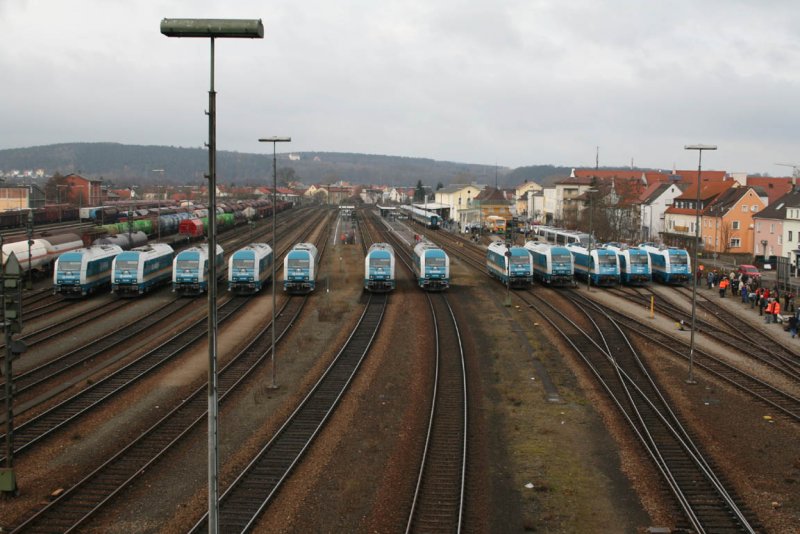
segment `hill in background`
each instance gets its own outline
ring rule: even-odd
[[[115,143],[66,143],[43,146],[0,150],[0,171],[44,169],[46,178],[57,172],[63,174],[76,173],[120,186],[152,183],[195,184],[204,182],[208,167],[207,149],[158,146],[127,145]],[[343,180],[356,184],[383,184],[397,186],[414,186],[418,181],[431,186],[473,182],[504,187],[515,187],[527,180],[547,184],[570,173],[571,168],[542,165],[512,168],[439,161],[422,158],[346,153],[316,152],[297,152],[278,154],[278,170],[292,168],[296,179],[308,185],[316,183],[332,183]],[[269,183],[272,177],[272,155],[217,150],[217,183],[248,186]],[[164,173],[151,171],[164,168]]]

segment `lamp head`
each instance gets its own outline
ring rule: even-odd
[[[264,38],[264,29],[261,19],[174,19],[164,18],[161,22],[160,29],[161,33],[169,37],[241,38]]]

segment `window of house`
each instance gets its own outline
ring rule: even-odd
[[[770,233],[773,234],[775,229],[775,225],[776,224],[772,223],[770,225]]]
[[[738,248],[741,246],[739,238],[732,238],[730,241],[730,248]]]
[[[737,230],[740,229],[740,222],[737,220],[736,220],[732,222],[732,228],[733,230]]]
[[[783,244],[783,240],[782,237],[784,236],[780,235],[778,237],[778,244]]]
[[[787,242],[791,243],[793,238],[792,233],[792,231],[788,231],[787,236]]]
[[[748,206],[744,204],[742,206],[742,212],[747,212],[748,210]]]

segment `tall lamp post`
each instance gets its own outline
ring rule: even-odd
[[[259,142],[269,142],[273,144],[273,184],[272,207],[272,234],[273,248],[272,252],[273,256],[272,269],[272,339],[271,358],[272,362],[271,367],[271,388],[277,388],[275,380],[276,358],[276,351],[275,353],[276,341],[275,323],[276,317],[276,256],[277,252],[276,243],[277,234],[276,229],[277,179],[276,150],[276,144],[280,142],[291,142],[291,137],[282,137],[274,136],[272,137],[259,139]]]
[[[32,267],[31,248],[33,244],[34,218],[32,209],[29,209],[27,216],[27,228],[28,262],[28,271],[26,279],[26,288],[31,291],[32,288]]]
[[[593,236],[593,195],[598,190],[594,188],[590,188],[585,191],[589,197],[590,210],[589,217],[589,237],[588,252],[587,279],[587,291],[591,291],[591,266],[593,262],[591,254],[594,237]]]
[[[160,230],[161,228],[161,197],[162,193],[161,188],[163,186],[158,186],[157,201],[158,215],[156,219],[157,231],[157,238],[160,242],[161,234]],[[153,169],[149,171],[155,173],[160,173],[163,179],[163,177],[165,170],[163,169]]]
[[[208,471],[209,485],[208,500],[209,510],[208,514],[209,532],[214,534],[218,532],[218,405],[216,362],[217,358],[216,263],[216,94],[214,84],[214,47],[216,38],[263,38],[264,30],[261,19],[172,19],[164,18],[160,24],[160,32],[167,37],[210,38],[210,80],[208,117],[209,117],[209,217],[208,240],[209,273],[214,273],[209,277],[208,290],[208,350],[209,354],[208,387]]]
[[[695,214],[695,237],[692,249],[692,262],[690,262],[690,272],[692,279],[692,297],[691,320],[690,342],[689,363],[688,376],[686,380],[686,384],[696,384],[693,374],[693,361],[695,346],[696,301],[697,284],[696,267],[700,234],[700,192],[702,183],[701,178],[702,152],[705,150],[717,150],[717,145],[710,145],[697,144],[693,145],[685,145],[685,150],[694,150],[698,151],[698,169]]]

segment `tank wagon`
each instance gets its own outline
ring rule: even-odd
[[[591,250],[576,244],[572,244],[567,246],[573,257],[575,272],[575,276],[584,280],[591,277],[591,283],[598,286],[614,286],[620,284],[620,273],[619,260],[615,251],[605,248],[595,248]]]
[[[153,243],[122,252],[114,259],[112,267],[112,292],[122,297],[142,295],[159,286],[169,283],[172,277],[172,270],[174,258],[174,250],[168,244],[160,243]]]
[[[58,257],[65,252],[83,248],[84,244],[81,238],[75,234],[69,233],[42,237],[32,240],[30,247],[30,262],[28,244],[27,240],[3,244],[2,249],[2,260],[4,265],[11,252],[15,254],[20,264],[20,268],[24,273],[29,270],[37,272],[45,272],[49,271]]]
[[[569,249],[563,246],[533,241],[529,241],[524,245],[532,257],[533,265],[533,278],[541,283],[553,286],[562,286],[575,285],[574,274],[574,261]]]
[[[111,282],[113,260],[123,250],[117,245],[94,245],[93,246],[79,249],[61,254],[55,262],[53,278],[54,282],[54,293],[63,295],[67,297],[83,297],[109,286]]]
[[[393,247],[387,243],[374,243],[369,249],[365,258],[364,289],[373,292],[387,292],[392,290],[396,287],[395,270],[395,264],[396,260]]]
[[[129,233],[125,232],[96,239],[93,242],[94,245],[116,245],[126,251],[139,247],[144,246],[148,241],[146,232],[136,231]]]
[[[434,291],[448,289],[450,281],[450,260],[446,252],[437,246],[429,242],[424,241],[417,244],[413,249],[414,257],[413,267],[417,280],[418,286],[426,290]]]
[[[529,288],[532,282],[533,272],[533,263],[531,255],[526,248],[517,246],[507,247],[502,241],[496,241],[489,245],[487,252],[486,263],[489,274],[493,277],[512,288]]]
[[[609,243],[602,246],[605,248],[612,250],[617,253],[620,269],[620,280],[622,284],[629,285],[644,285],[652,280],[652,274],[650,258],[647,252],[638,247],[630,247],[616,243]]]
[[[437,213],[424,210],[411,205],[402,205],[400,208],[403,213],[416,222],[423,225],[428,228],[433,229],[438,229],[441,225],[442,219]]]
[[[176,255],[173,263],[172,286],[172,291],[183,295],[192,296],[201,294],[207,291],[209,278],[209,265],[208,244],[202,245],[185,249]],[[216,278],[220,279],[225,267],[222,246],[216,245]]]
[[[252,243],[232,253],[229,259],[228,270],[228,290],[240,294],[253,294],[259,292],[267,280],[272,276],[273,252],[271,247],[265,243]]]
[[[298,243],[288,252],[284,259],[284,291],[293,294],[306,294],[311,292],[315,289],[316,283],[318,259],[318,252],[316,246],[311,243]]]
[[[661,248],[649,245],[642,245],[641,248],[648,253],[651,261],[652,275],[653,279],[659,282],[667,284],[680,284],[688,282],[692,273],[690,258],[688,252],[684,249],[672,247]]]

